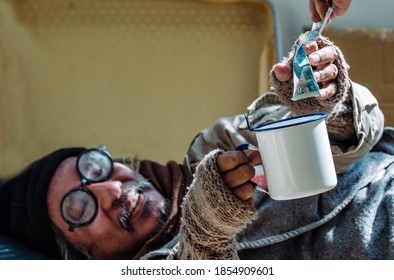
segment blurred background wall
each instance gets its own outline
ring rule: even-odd
[[[303,30],[310,27],[309,0],[43,0],[1,0],[0,5],[0,177],[11,175],[32,161],[60,147],[75,146],[93,147],[104,144],[114,157],[138,156],[164,163],[171,159],[180,162],[194,135],[220,117],[244,112],[252,100],[268,89],[268,72],[274,63],[288,53],[294,41]],[[334,21],[324,33],[341,47],[351,67],[350,72],[352,79],[369,87],[378,99],[386,115],[386,124],[394,127],[394,84],[393,56],[394,2],[390,0],[354,0],[347,15]]]
[[[257,0],[40,0],[1,0],[0,5],[0,177],[12,174],[30,162],[60,147],[76,146],[93,147],[104,144],[114,157],[135,156],[164,163],[169,160],[182,161],[190,143],[198,132],[220,117],[244,112],[251,101],[259,95],[259,91],[267,88],[268,71],[274,62],[274,36],[272,12],[268,5]]]

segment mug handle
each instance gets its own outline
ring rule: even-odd
[[[234,150],[244,151],[245,150],[257,150],[258,152],[258,148],[253,145],[248,143],[244,143],[237,146],[236,146]],[[253,178],[264,177],[265,185],[266,183],[264,169],[262,164],[260,164],[256,166],[255,167],[256,176]],[[256,190],[269,194],[269,192],[263,187],[255,182],[251,180],[248,182],[254,186]]]

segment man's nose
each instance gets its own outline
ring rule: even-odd
[[[99,207],[100,207],[106,210],[110,210],[113,206],[114,201],[120,198],[121,194],[121,189],[122,183],[123,182],[119,181],[114,180],[116,181],[108,181],[90,184],[87,187],[96,197],[98,201]]]

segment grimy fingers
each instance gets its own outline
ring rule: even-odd
[[[221,174],[222,173],[232,170],[238,166],[244,164],[248,163],[248,158],[246,154],[242,151],[229,151],[220,155],[217,159],[217,164],[218,170]]]

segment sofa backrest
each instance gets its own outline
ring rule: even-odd
[[[160,0],[83,0],[75,1],[57,0],[0,1],[0,178],[12,174],[39,157],[61,147],[78,146],[95,147],[103,143],[114,157],[137,155],[141,158],[164,162],[171,160],[181,161],[191,141],[198,132],[220,117],[245,112],[247,105],[257,96],[268,89],[268,72],[274,61],[275,50],[273,17],[270,7],[264,1],[256,0],[235,1],[231,0],[194,1]]]

